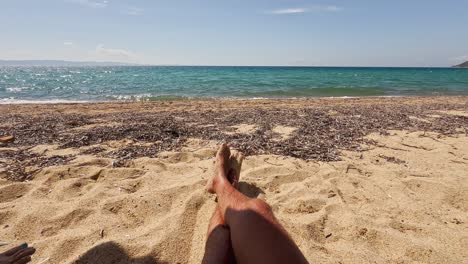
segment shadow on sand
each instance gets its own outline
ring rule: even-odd
[[[255,185],[250,183],[244,182],[239,182],[237,187],[239,191],[240,192],[250,198],[257,198],[260,194],[264,194],[264,191]]]
[[[134,258],[130,257],[122,247],[113,242],[106,242],[92,248],[85,253],[72,263],[75,264],[134,264],[167,264],[167,262],[161,261],[151,256],[147,256],[138,258]]]
[[[73,264],[147,264],[168,264],[168,262],[160,260],[152,256],[148,256],[137,258],[130,257],[126,251],[115,242],[105,242],[90,249],[76,260]],[[239,181],[238,186],[239,191],[250,198],[257,198],[259,195],[264,193],[262,190],[253,184]],[[233,256],[232,248],[230,246],[230,263],[235,263],[235,259]],[[210,240],[218,240],[210,237],[215,234],[219,232],[213,232],[208,239],[208,245]],[[219,245],[214,247],[214,249],[218,249]],[[229,238],[229,230],[227,235]]]

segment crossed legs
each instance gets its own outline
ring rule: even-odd
[[[224,223],[220,210],[219,210],[217,206],[209,223],[205,254],[202,263],[205,264],[210,264],[214,263],[223,264],[227,264],[236,263],[235,260],[231,242],[230,231],[228,227]]]
[[[218,203],[209,226],[204,263],[230,263],[234,257],[237,263],[308,263],[299,249],[275,217],[269,205],[262,200],[250,198],[239,192],[231,183],[233,179],[229,166],[230,149],[224,144],[218,152],[216,159],[217,172],[207,186],[208,191],[217,195]]]

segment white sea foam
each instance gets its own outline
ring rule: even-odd
[[[90,103],[90,101],[66,100],[61,100],[57,99],[51,100],[29,100],[10,98],[0,98],[0,104],[58,104],[77,103]],[[95,102],[100,102],[98,101],[92,101]]]
[[[29,87],[8,87],[7,86],[6,91],[14,93],[21,92],[21,91],[29,89]]]
[[[137,94],[135,95],[110,95],[106,97],[110,98],[114,100],[125,101],[143,101],[147,100],[152,97],[154,97],[153,95],[149,94]]]
[[[365,98],[382,98],[405,97],[412,97],[410,96],[401,95],[381,96],[339,96],[317,97],[282,97],[278,98],[264,97],[199,97],[191,97],[163,95],[154,96],[154,95],[149,96],[148,94],[143,95],[116,95],[108,96],[109,100],[64,100],[60,99],[40,100],[33,100],[17,99],[13,97],[7,98],[0,98],[0,104],[61,104],[84,103],[101,103],[121,101],[122,102],[130,102],[147,101],[157,99],[177,100],[178,99],[216,99],[239,100],[264,100],[287,99],[322,99],[326,98],[331,99],[342,99]]]

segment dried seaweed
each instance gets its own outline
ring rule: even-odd
[[[9,122],[0,125],[0,135],[13,135],[18,139],[8,146],[23,148],[31,147],[40,144],[57,144],[64,148],[75,148],[93,145],[112,140],[132,140],[135,144],[101,155],[123,161],[141,157],[154,157],[162,151],[177,150],[190,138],[209,140],[224,141],[248,155],[261,154],[276,154],[311,160],[335,161],[340,159],[340,150],[362,151],[361,147],[365,136],[374,132],[386,134],[388,130],[405,130],[434,132],[446,135],[450,135],[466,131],[468,124],[468,117],[449,115],[437,112],[440,117],[433,117],[434,111],[449,110],[468,110],[467,98],[463,98],[455,103],[436,98],[428,101],[414,99],[410,104],[405,101],[385,99],[371,101],[350,99],[344,103],[315,103],[309,106],[303,102],[300,107],[263,107],[261,103],[253,104],[249,107],[228,109],[218,105],[208,108],[192,110],[177,109],[173,110],[163,110],[162,103],[126,104],[121,111],[103,112],[97,111],[86,114],[48,111],[44,114],[33,115],[29,112],[15,111],[14,115],[0,110],[0,118]],[[11,179],[23,180],[29,177],[22,169],[24,163],[48,165],[39,163],[40,158],[26,152],[5,158],[10,165],[9,169],[15,171],[7,177]],[[278,135],[271,130],[278,125],[298,128],[287,140],[278,140]],[[257,130],[250,134],[228,133],[235,130],[231,127],[240,124],[255,124]],[[96,154],[104,151],[98,147],[82,152],[86,154]],[[90,126],[85,130],[82,126],[103,123],[123,125],[103,126]],[[102,105],[76,105],[88,109],[95,107],[105,107]],[[47,106],[38,106],[38,112],[45,111]],[[197,102],[187,104],[193,109]]]
[[[100,146],[95,146],[97,147],[93,147],[85,150],[81,152],[80,153],[80,154],[87,155],[94,155],[102,152],[106,150],[106,149]]]
[[[19,150],[6,150],[0,151],[0,165],[5,168],[6,178],[10,180],[21,181],[29,180],[33,178],[34,172],[36,172],[43,168],[53,166],[63,165],[74,159],[74,155],[60,156],[45,156],[30,152],[26,149],[21,149]]]

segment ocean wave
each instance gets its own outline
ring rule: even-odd
[[[309,97],[343,97],[350,96],[354,97],[367,96],[381,96],[386,95],[386,91],[380,88],[369,87],[365,88],[359,87],[354,88],[354,87],[345,88],[333,87],[328,88],[299,88],[277,89],[249,91],[238,92],[234,94],[239,97],[250,98],[254,97],[269,98],[286,98]]]
[[[29,100],[25,99],[7,98],[0,98],[0,104],[63,104],[82,103],[91,103],[91,101],[71,100],[54,99],[50,100]]]
[[[8,87],[7,86],[6,91],[14,93],[20,92],[31,88],[29,87]]]
[[[317,68],[257,67],[103,67],[96,68],[78,67],[38,68],[0,68],[0,99],[13,96],[17,99],[42,101],[59,99],[66,101],[147,101],[222,98],[233,99],[295,98],[318,97],[355,97],[400,96],[468,95],[468,72],[452,69],[431,69],[432,73],[424,69],[349,68]]]
[[[180,100],[195,99],[195,97],[184,96],[178,95],[169,95],[171,94],[163,95],[142,94],[139,94],[135,95],[109,95],[105,97],[111,101],[128,101],[130,102],[135,101],[139,102],[144,101],[151,101]]]
[[[305,96],[301,97],[282,97],[278,98],[266,97],[201,97],[175,96],[171,96],[151,96],[137,99],[131,96],[120,96],[118,100],[117,98],[104,100],[74,100],[54,99],[34,100],[11,98],[0,98],[0,104],[64,104],[87,103],[100,103],[123,102],[139,102],[162,101],[196,100],[263,100],[286,99],[297,99],[318,98],[316,97],[309,97]],[[365,98],[380,98],[403,97],[411,97],[413,96],[395,95],[386,95],[384,96],[325,96],[319,98],[338,98],[342,99]]]

